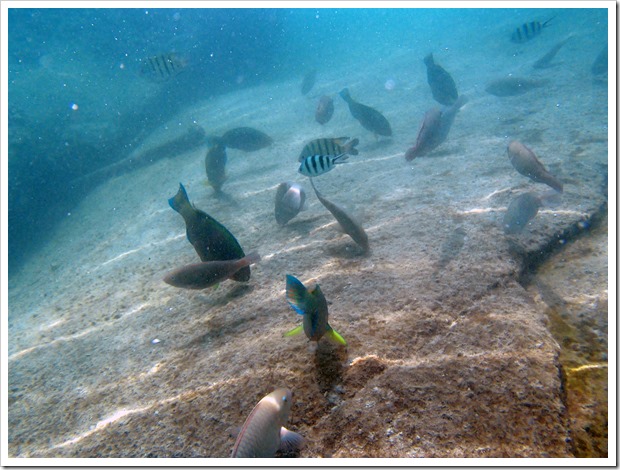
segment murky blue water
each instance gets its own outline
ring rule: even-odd
[[[409,47],[456,50],[464,62],[476,57],[468,68],[475,69],[489,64],[480,64],[479,53],[487,47],[519,52],[508,40],[513,31],[524,22],[553,20],[539,38],[577,33],[580,41],[587,43],[590,62],[607,41],[606,9],[591,9],[195,9],[10,9],[9,14],[9,192],[10,266],[15,268],[51,235],[52,231],[84,195],[85,190],[72,184],[75,179],[125,157],[145,136],[173,113],[196,101],[267,81],[276,82],[300,76],[310,68],[341,70],[359,69],[360,57],[380,62]],[[154,83],[140,74],[141,65],[147,57],[174,52],[185,60],[184,72],[163,83]]]

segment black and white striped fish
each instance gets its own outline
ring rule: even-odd
[[[551,18],[543,23],[541,23],[538,21],[534,21],[527,23],[525,23],[516,29],[513,33],[511,37],[511,41],[517,43],[523,43],[528,41],[532,39],[540,34],[543,28],[549,25],[547,24],[554,18]]]
[[[146,58],[141,61],[142,62],[141,75],[156,82],[164,82],[174,77],[183,71],[187,64],[185,60],[174,53],[166,53]]]
[[[302,162],[299,168],[299,172],[305,176],[314,177],[325,173],[333,169],[336,164],[345,163],[345,160],[349,157],[344,153],[337,155],[315,155],[307,156]]]

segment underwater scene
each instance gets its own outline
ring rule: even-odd
[[[8,456],[14,458],[100,457],[159,458],[355,458],[608,457],[608,218],[609,90],[615,89],[615,66],[608,67],[608,25],[615,3],[594,8],[462,8],[343,8],[320,3],[317,8],[186,8],[35,8],[8,6],[8,69],[8,345]]]

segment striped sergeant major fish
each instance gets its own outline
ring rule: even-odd
[[[166,53],[152,56],[142,60],[141,74],[145,77],[157,82],[164,82],[174,77],[183,71],[187,64],[186,60],[173,53]]]
[[[345,163],[345,161],[349,156],[344,153],[337,155],[315,155],[307,156],[302,162],[298,170],[303,176],[314,177],[323,174],[333,169],[335,165]]]
[[[543,23],[536,21],[525,23],[516,29],[513,33],[511,37],[511,41],[515,43],[523,43],[528,41],[539,35],[542,31],[542,29],[548,26],[548,23],[555,17],[553,17]]]
[[[356,155],[360,152],[354,147],[359,143],[359,139],[349,140],[349,137],[339,137],[337,138],[324,138],[316,139],[306,144],[302,150],[298,159],[299,162],[303,161],[305,157],[313,155],[337,155],[342,153],[346,153],[352,155]]]

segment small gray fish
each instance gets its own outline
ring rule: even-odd
[[[273,139],[266,134],[256,129],[248,127],[239,127],[227,131],[221,138],[221,140],[226,147],[233,148],[249,152],[256,151],[266,147],[273,143]]]
[[[221,192],[222,186],[226,179],[225,168],[227,161],[226,147],[221,142],[214,140],[214,144],[208,151],[205,157],[205,167],[208,180],[209,183],[217,193]]]
[[[174,77],[183,71],[187,64],[186,60],[174,53],[167,53],[149,57],[142,60],[141,75],[156,82],[164,82]]]
[[[510,76],[490,81],[485,89],[486,92],[499,97],[514,96],[521,95],[536,88],[542,87],[548,84],[548,80],[541,79],[541,80]]]
[[[284,225],[298,214],[303,208],[305,202],[306,196],[304,189],[296,183],[282,182],[277,188],[275,200],[275,214],[276,222],[282,226]]]
[[[442,67],[434,62],[433,54],[432,53],[424,58],[424,62],[427,68],[427,79],[428,83],[431,88],[432,95],[435,100],[441,104],[446,106],[450,106],[454,104],[458,98],[458,94],[454,80],[448,72]]]
[[[523,43],[528,41],[536,37],[542,32],[543,28],[547,27],[552,19],[555,19],[553,17],[541,24],[539,21],[533,21],[528,23],[524,23],[513,32],[511,36],[511,41],[517,43]]]
[[[504,232],[507,234],[513,234],[520,233],[531,219],[535,217],[542,204],[541,198],[534,194],[535,193],[528,192],[517,197],[510,202],[504,217],[503,222]]]
[[[252,253],[238,260],[210,261],[186,265],[176,269],[167,274],[163,279],[166,283],[175,287],[190,289],[203,289],[210,287],[234,276],[239,270],[257,262],[261,259],[258,253]]]
[[[338,164],[346,163],[345,161],[349,156],[343,153],[338,155],[312,155],[304,158],[301,163],[298,171],[305,176],[311,177],[318,176],[327,172],[334,168]]]
[[[345,233],[346,233],[362,248],[364,253],[368,253],[369,249],[368,237],[365,231],[359,222],[358,222],[345,212],[342,208],[325,198],[316,188],[311,177],[311,184],[319,201],[326,207],[335,218]]]
[[[284,388],[279,388],[260,400],[248,416],[237,438],[231,454],[231,458],[272,458],[278,450],[292,451],[301,447],[304,440],[302,436],[284,427],[288,420],[292,403],[292,392]]]
[[[557,43],[543,56],[535,62],[533,63],[532,67],[538,69],[546,68],[554,66],[551,62],[565,43],[569,41],[573,37],[570,34],[568,37]]]
[[[306,73],[302,81],[301,90],[301,94],[305,95],[312,89],[315,83],[316,79],[316,70],[312,69]]]
[[[349,92],[348,88],[344,88],[339,94],[348,104],[352,116],[366,129],[374,133],[376,138],[377,135],[388,136],[392,136],[392,129],[387,119],[378,111],[371,107],[362,104],[352,99]]]
[[[334,111],[334,107],[333,100],[330,96],[323,95],[319,100],[315,113],[315,119],[319,124],[323,125],[327,123],[331,118]]]
[[[314,155],[338,155],[344,153],[352,155],[356,155],[360,152],[354,147],[360,142],[358,138],[348,141],[350,137],[339,137],[337,138],[322,138],[314,140],[305,145],[300,154],[298,161],[302,162],[306,157]]]
[[[546,184],[560,193],[563,192],[563,184],[547,170],[539,160],[534,152],[523,144],[515,140],[509,143],[507,150],[510,161],[514,168],[521,174],[528,177],[533,181]]]

